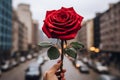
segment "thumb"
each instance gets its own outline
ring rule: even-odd
[[[60,67],[62,62],[61,61],[58,63],[54,64],[52,68],[50,70],[51,72],[56,73],[57,71]]]

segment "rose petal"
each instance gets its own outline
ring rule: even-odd
[[[47,11],[46,14],[46,18],[52,13],[56,11],[57,10],[53,10],[51,11]]]
[[[49,33],[49,29],[46,27],[45,23],[42,28],[43,32],[49,37],[47,38],[51,38],[52,37],[50,31]]]
[[[70,34],[69,35],[59,36],[59,39],[63,40],[67,40],[74,39],[77,33],[78,32]]]

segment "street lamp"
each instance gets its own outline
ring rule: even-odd
[[[90,47],[90,51],[95,51],[96,48],[94,47]]]
[[[100,49],[99,48],[91,47],[90,46],[90,51],[97,53],[101,52],[100,51]]]
[[[97,53],[101,52],[100,51],[99,48],[95,48],[94,52],[95,51]]]

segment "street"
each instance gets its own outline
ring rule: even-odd
[[[95,78],[99,75],[97,74],[91,70],[90,69],[90,73],[86,74],[84,73],[80,73],[80,71],[75,68],[68,58],[65,57],[64,62],[64,67],[67,71],[65,75],[66,79],[67,80],[95,80]],[[48,63],[47,61],[43,67],[42,68],[43,73],[44,72],[50,68],[55,62],[56,64],[56,61],[48,61]]]
[[[67,71],[65,74],[66,80],[95,80],[95,78],[99,75],[92,70],[89,71],[91,72],[87,74],[83,73],[80,73],[80,71],[74,67],[70,60],[66,57],[64,59],[64,67]],[[24,63],[22,63],[16,67],[6,72],[3,72],[2,77],[1,75],[0,80],[24,80],[25,71],[29,64],[30,63],[35,61],[35,59],[33,59]],[[45,62],[46,63],[42,65],[42,77],[44,75],[45,71],[49,69],[53,64],[57,62],[57,60],[49,60]],[[45,52],[43,51],[41,52],[44,53],[40,55],[42,56],[46,56],[46,50]],[[40,79],[42,80],[42,78]]]
[[[28,61],[24,63],[22,63],[16,67],[15,67],[12,69],[8,71],[2,73],[2,77],[1,75],[0,80],[24,80],[24,76],[25,70],[28,66],[29,64],[30,63],[36,60],[34,59],[29,61]]]

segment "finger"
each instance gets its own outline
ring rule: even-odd
[[[57,77],[58,76],[64,77],[64,75],[65,75],[63,71],[61,74],[61,72],[60,71],[55,73]]]
[[[66,71],[66,69],[62,69],[62,72],[65,73]]]
[[[60,63],[61,61],[62,60],[58,60],[57,63]]]
[[[54,65],[53,66],[50,70],[51,72],[56,73],[59,68],[60,68],[62,62],[60,60],[60,62]]]
[[[57,76],[60,75],[60,71],[55,73]]]
[[[62,73],[60,74],[61,78],[64,78],[64,73]]]
[[[59,76],[62,72],[63,75],[66,71],[66,69],[63,69],[61,73],[61,71],[57,71],[55,74],[57,75],[55,76]]]
[[[58,76],[63,77],[64,77],[64,73],[57,72],[55,73],[56,75],[56,76],[60,77]]]
[[[67,80],[65,78],[61,78],[61,80]]]
[[[46,79],[47,77],[46,71],[43,77],[43,80],[48,80]]]
[[[58,77],[58,80],[67,80],[64,78]]]

